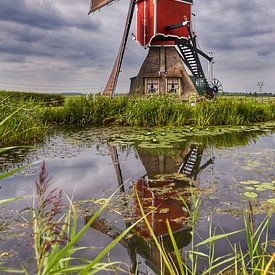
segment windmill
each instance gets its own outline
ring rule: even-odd
[[[120,46],[111,74],[102,95],[114,95],[129,34],[134,14],[135,6],[136,8],[136,32],[135,39],[144,47],[149,49],[148,54],[144,61],[137,76],[131,78],[130,94],[144,95],[149,94],[162,94],[166,93],[177,94],[184,98],[188,99],[191,94],[201,95],[211,99],[222,89],[221,83],[214,79],[207,79],[205,75],[200,61],[200,57],[205,58],[212,66],[213,62],[213,57],[206,54],[197,47],[196,35],[192,30],[192,10],[193,0],[130,0],[126,22]],[[91,0],[91,2],[89,14],[98,10],[114,2],[116,0]],[[190,71],[188,75],[186,68]]]
[[[162,246],[172,262],[177,263],[166,222],[168,220],[179,250],[182,249],[191,242],[191,228],[189,222],[189,215],[187,209],[183,206],[182,197],[190,208],[191,207],[190,192],[190,184],[197,187],[198,181],[198,173],[213,163],[214,159],[210,159],[202,165],[201,164],[204,148],[201,144],[187,142],[184,147],[178,150],[175,155],[151,152],[138,147],[135,150],[138,159],[145,169],[146,173],[142,177],[135,181],[126,183],[123,179],[123,163],[120,163],[120,149],[111,142],[107,144],[115,172],[120,194],[126,194],[123,200],[115,202],[116,212],[111,212],[109,217],[107,213],[104,214],[91,225],[94,229],[108,236],[113,239],[117,238],[125,228],[129,228],[133,222],[140,219],[142,215],[137,198],[138,196],[143,209],[147,215],[147,219],[153,230],[156,237],[161,240]],[[151,241],[151,233],[146,224],[140,221],[131,232],[131,238],[121,239],[120,244],[126,249],[131,261],[131,269],[132,273],[143,273],[144,266],[140,263],[140,258],[153,271],[157,274],[160,274],[163,267],[158,249],[153,241]],[[175,172],[183,175],[175,179]],[[89,221],[91,217],[87,216],[84,221]],[[128,200],[131,193],[134,200]],[[125,218],[125,223],[117,221]],[[116,220],[115,224],[111,223],[113,218]],[[167,269],[163,274],[170,274]],[[115,213],[120,213],[119,216],[114,217]],[[157,176],[163,175],[159,179]]]

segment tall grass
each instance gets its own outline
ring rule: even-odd
[[[114,124],[119,125],[142,126],[181,126],[189,124],[198,126],[221,125],[244,125],[259,122],[273,120],[275,119],[275,102],[267,103],[256,102],[256,100],[247,98],[219,98],[214,101],[204,101],[200,102],[194,107],[190,106],[189,104],[171,96],[165,96],[133,97],[119,96],[111,98],[109,97],[88,95],[90,96],[77,97],[69,99],[65,102],[64,107],[58,108],[48,108],[42,110],[42,118],[49,123],[83,126],[92,125],[107,125]]]
[[[102,96],[87,95],[69,98],[65,101],[64,106],[54,107],[45,107],[45,105],[33,100],[26,100],[24,99],[16,100],[11,97],[0,98],[0,142],[0,146],[8,145],[29,143],[41,141],[44,137],[48,127],[63,125],[75,127],[97,126],[110,125],[135,126],[142,126],[146,127],[155,126],[174,126],[178,127],[186,125],[194,125],[200,127],[215,125],[245,125],[257,122],[269,121],[275,119],[275,102],[264,103],[248,98],[219,98],[214,101],[204,101],[200,102],[194,107],[172,96],[129,97],[125,96],[108,97]]]
[[[192,191],[191,196],[192,201],[191,206],[182,198],[183,204],[190,217],[191,227],[191,234],[192,238],[190,248],[190,250],[185,252],[186,257],[183,257],[177,245],[168,218],[166,222],[174,252],[175,257],[171,257],[168,251],[166,251],[162,245],[161,240],[156,237],[150,224],[145,217],[145,222],[148,227],[156,247],[158,248],[160,255],[163,259],[164,267],[160,268],[160,274],[168,274],[164,271],[169,271],[169,274],[190,274],[194,275],[199,274],[205,275],[212,274],[245,274],[260,275],[275,274],[275,269],[274,265],[275,257],[275,252],[273,255],[268,252],[269,246],[269,227],[271,214],[268,214],[258,226],[254,225],[251,207],[244,215],[244,228],[233,232],[218,234],[217,229],[213,226],[211,217],[209,220],[209,237],[196,244],[196,225],[199,214],[201,199],[196,193]],[[223,241],[229,244],[230,251],[224,255],[216,257],[216,241]],[[237,234],[246,234],[246,244],[235,243],[231,243],[229,237]],[[138,197],[139,206],[142,214],[144,215],[144,210]],[[199,248],[207,246],[208,252],[201,252]]]
[[[32,101],[39,104],[43,104],[45,106],[61,106],[63,105],[65,100],[65,96],[61,94],[38,93],[30,92],[26,92],[6,91],[0,91],[0,98],[4,98],[8,97],[13,100],[20,101]]]
[[[43,139],[46,132],[47,128],[44,122],[40,118],[38,114],[38,109],[40,108],[37,104],[32,101],[16,100],[9,98],[2,98],[0,101],[0,147],[9,145],[20,144],[27,144],[39,141]]]
[[[189,208],[188,204],[183,199],[183,203],[191,218],[191,232],[192,238],[191,249],[187,254],[187,263],[183,261],[168,220],[167,225],[177,262],[173,262],[155,234],[145,214],[138,196],[137,197],[142,215],[142,217],[125,230],[108,245],[93,259],[87,259],[75,258],[75,252],[86,248],[76,246],[79,240],[104,209],[112,197],[101,206],[81,230],[77,233],[77,214],[71,201],[68,210],[61,216],[61,200],[62,194],[56,190],[50,190],[49,179],[43,162],[36,185],[37,195],[37,202],[32,209],[33,219],[34,248],[36,257],[37,270],[30,273],[39,275],[75,273],[82,274],[93,274],[103,270],[115,272],[114,266],[119,267],[122,263],[101,263],[102,259],[108,254],[110,250],[124,238],[140,221],[144,219],[163,260],[165,268],[160,268],[163,275],[166,269],[171,274],[198,274],[198,263],[202,257],[208,259],[208,266],[199,274],[212,274],[217,271],[221,273],[228,270],[233,274],[274,274],[275,270],[273,266],[275,254],[271,255],[268,252],[270,214],[269,214],[257,228],[253,222],[253,212],[251,206],[249,213],[244,217],[247,251],[239,244],[231,244],[232,252],[221,257],[215,257],[215,242],[241,232],[239,231],[217,235],[210,221],[209,230],[209,237],[198,244],[195,243],[196,224],[200,206],[200,199],[195,192],[191,194],[193,208]],[[96,121],[102,121],[106,114],[111,117],[118,113],[121,115],[127,111],[127,105],[128,101],[125,97],[116,101],[110,98],[100,97],[101,102],[92,112]],[[14,109],[8,109],[8,113],[1,119],[0,127],[11,121],[27,104],[23,104]],[[15,274],[29,274],[26,268],[18,269],[14,268],[0,267],[0,272]],[[146,118],[152,123],[165,120],[164,110],[160,110],[156,122],[154,117]],[[114,107],[100,116],[95,116],[101,108],[105,108],[110,104]],[[197,248],[207,244],[209,248],[209,254],[200,253]],[[21,197],[0,200],[0,205],[22,199]],[[159,103],[155,100],[150,106],[155,112]],[[18,171],[14,171],[0,175],[0,180]],[[165,98],[165,106],[173,106],[170,98]],[[0,153],[15,148],[13,147],[0,148]],[[85,97],[84,104],[88,101]],[[258,114],[262,114],[262,109]],[[88,109],[84,112],[88,113]]]
[[[0,272],[15,274],[34,274],[38,275],[61,274],[94,274],[101,271],[117,272],[119,270],[126,273],[129,269],[127,265],[121,262],[106,262],[102,261],[114,247],[118,243],[143,219],[143,217],[138,220],[121,233],[112,241],[96,256],[92,259],[77,257],[75,255],[78,251],[90,249],[89,247],[79,247],[78,243],[80,239],[90,227],[109,203],[115,193],[100,207],[79,231],[77,229],[77,221],[78,217],[73,204],[69,199],[69,205],[65,211],[62,201],[62,192],[51,188],[50,180],[48,176],[44,161],[42,163],[38,179],[36,181],[36,198],[33,204],[32,212],[33,244],[35,255],[36,269],[28,271],[28,267],[23,266],[19,268],[0,267]],[[5,200],[0,200],[0,204],[12,202],[23,198],[12,198]]]

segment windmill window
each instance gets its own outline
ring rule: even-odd
[[[180,89],[180,78],[167,78],[167,92],[170,94],[175,93],[179,93]]]
[[[159,79],[157,78],[146,78],[145,85],[146,83],[146,94],[157,94],[159,90]]]

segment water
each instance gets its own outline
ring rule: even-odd
[[[273,207],[267,200],[274,198],[274,188],[267,188],[260,191],[252,184],[240,184],[251,180],[272,185],[275,179],[275,134],[271,128],[260,129],[256,127],[242,131],[235,131],[228,133],[227,129],[219,129],[204,131],[185,130],[108,128],[80,130],[58,130],[48,137],[47,141],[34,149],[21,149],[1,156],[0,163],[3,171],[29,163],[35,163],[14,176],[1,181],[0,199],[34,194],[34,183],[39,171],[41,161],[45,160],[48,173],[51,178],[52,187],[60,189],[75,201],[80,214],[79,227],[83,226],[101,202],[115,192],[114,198],[107,209],[82,239],[79,245],[91,246],[95,248],[84,253],[80,256],[93,257],[114,238],[141,216],[135,193],[139,194],[143,208],[146,213],[155,211],[148,215],[148,220],[158,237],[163,237],[164,245],[168,251],[173,251],[169,238],[165,221],[167,216],[182,254],[190,248],[191,234],[190,220],[186,207],[192,207],[191,193],[194,189],[203,197],[197,227],[196,242],[208,238],[208,223],[212,219],[213,227],[217,227],[217,232],[230,232],[243,228],[242,210],[247,208],[250,200],[257,224],[261,221],[269,209]],[[0,215],[1,221],[0,233],[1,243],[0,255],[5,251],[4,259],[9,265],[18,266],[19,262],[23,262],[32,267],[32,237],[29,227],[29,219],[28,208],[32,207],[32,198],[27,198],[1,207]],[[128,265],[129,270],[138,266],[139,272],[150,273],[158,273],[160,265],[157,249],[150,241],[150,233],[145,223],[139,223],[130,237],[124,240],[112,250],[110,257],[112,261],[122,261]],[[231,248],[222,240],[216,247],[216,255],[223,255]],[[231,237],[232,242],[246,243],[244,233]],[[273,217],[271,221],[270,239],[275,240],[275,222]],[[249,199],[244,193],[251,192],[258,194],[256,199]],[[178,194],[188,203],[184,206]],[[201,247],[202,252],[208,251],[206,247]],[[187,177],[192,180],[191,185]]]

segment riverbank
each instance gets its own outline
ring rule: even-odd
[[[23,92],[21,97],[4,97],[0,95],[0,145],[4,146],[16,144],[28,144],[43,140],[48,128],[54,126],[63,126],[78,127],[114,125],[125,126],[158,127],[168,126],[169,127],[180,127],[188,125],[199,128],[211,126],[238,126],[275,120],[275,101],[266,101],[260,102],[254,98],[236,97],[232,98],[228,97],[220,97],[213,101],[202,101],[193,106],[187,102],[183,102],[175,97],[167,96],[134,97],[118,96],[112,98],[103,96],[88,95],[84,96],[67,97],[62,106],[47,106],[44,100],[40,100],[41,96],[35,99],[26,97]]]

